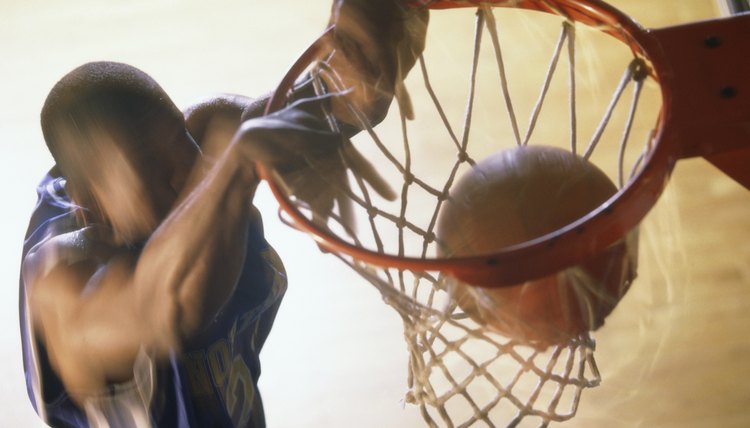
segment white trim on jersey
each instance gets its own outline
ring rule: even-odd
[[[32,373],[25,374],[31,378],[30,383],[31,390],[30,392],[32,396],[37,413],[43,423],[48,423],[45,404],[43,399],[41,379],[39,374],[40,372],[40,367],[37,356],[38,354],[35,337],[33,333],[32,322],[30,314],[30,308],[28,302],[28,297],[24,291],[24,300],[25,334],[28,339],[30,351],[28,358],[30,358],[33,366]]]

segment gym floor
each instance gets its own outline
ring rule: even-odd
[[[49,89],[62,75],[83,62],[105,59],[130,63],[153,75],[181,107],[210,94],[225,92],[260,95],[272,89],[296,55],[325,27],[330,7],[328,0],[252,1],[138,0],[102,3],[92,0],[46,1],[1,2],[0,64],[0,140],[6,155],[0,158],[0,174],[8,204],[3,211],[4,236],[0,256],[0,275],[5,285],[0,296],[0,417],[6,426],[41,427],[26,397],[20,355],[17,302],[17,277],[23,234],[35,200],[34,186],[52,164],[44,145],[38,123],[38,113]],[[643,225],[640,277],[597,336],[597,361],[603,377],[602,386],[584,392],[578,416],[563,427],[750,427],[750,341],[746,332],[750,315],[750,194],[699,158],[679,162],[667,191]],[[270,427],[413,427],[422,424],[417,409],[400,403],[406,391],[406,352],[398,316],[383,304],[377,292],[335,258],[321,254],[311,240],[277,221],[275,201],[261,188],[257,202],[266,219],[267,236],[286,262],[291,284],[276,325],[262,354],[261,387]],[[614,0],[610,2],[651,29],[708,18],[720,14],[713,0]]]

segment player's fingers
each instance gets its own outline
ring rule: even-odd
[[[395,192],[388,183],[378,172],[374,166],[351,144],[344,145],[344,154],[350,167],[356,174],[360,176],[381,196],[389,200],[394,200],[397,196]]]
[[[355,233],[356,229],[356,223],[354,214],[353,203],[351,199],[343,192],[338,192],[335,196],[336,203],[339,208],[340,218],[341,216],[341,221],[345,228],[351,233]]]

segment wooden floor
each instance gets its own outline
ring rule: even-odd
[[[328,0],[226,1],[135,0],[124,2],[26,0],[0,2],[0,143],[5,151],[0,170],[6,201],[0,271],[4,283],[0,311],[0,418],[5,426],[39,426],[25,395],[20,356],[17,316],[17,272],[24,228],[35,200],[34,185],[51,164],[38,126],[38,114],[47,92],[59,77],[82,62],[105,59],[131,63],[154,76],[181,107],[212,93],[262,94],[271,89],[294,58],[325,26],[329,8]],[[750,337],[746,332],[750,322],[750,194],[700,159],[679,162],[667,192],[643,224],[640,278],[597,336],[596,356],[603,379],[601,387],[585,391],[578,417],[562,427],[750,427]],[[290,288],[273,332],[263,353],[261,387],[271,427],[413,427],[422,424],[417,409],[401,403],[406,390],[406,352],[398,316],[383,304],[377,292],[334,258],[320,254],[310,239],[282,225],[276,218],[276,205],[266,190],[259,193],[258,204],[266,217],[268,238],[280,252],[290,273]],[[611,2],[649,28],[706,19],[718,13],[712,0],[619,0]]]

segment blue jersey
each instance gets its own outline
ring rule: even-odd
[[[259,353],[270,330],[286,287],[286,277],[280,260],[264,238],[262,224],[257,220],[250,228],[244,267],[236,289],[228,302],[199,339],[185,345],[180,354],[172,356],[168,363],[155,365],[151,371],[153,379],[149,380],[154,386],[146,411],[151,425],[159,427],[264,427],[265,423],[261,400],[257,387],[260,370]],[[51,427],[90,427],[89,418],[86,411],[77,407],[68,396],[59,378],[51,366],[43,343],[35,339],[28,320],[25,285],[21,280],[20,296],[21,332],[27,389],[34,407]],[[23,250],[24,258],[33,246],[53,236],[79,229],[76,219],[76,210],[80,209],[71,203],[65,192],[64,179],[48,174],[38,187],[38,202],[32,215]]]

